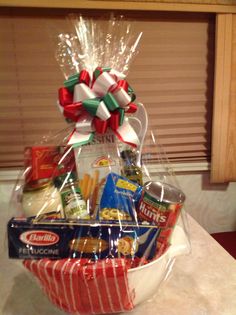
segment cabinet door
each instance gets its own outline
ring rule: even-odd
[[[215,65],[214,105],[213,120],[212,147],[211,180],[215,183],[219,183],[232,181],[236,181],[236,14],[218,14],[216,24],[216,42]]]

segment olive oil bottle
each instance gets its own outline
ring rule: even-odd
[[[123,164],[122,171],[121,170],[122,175],[129,179],[130,180],[139,184],[139,185],[143,185],[142,176],[142,172],[141,168],[137,166],[136,161],[136,152],[131,150],[125,150],[121,152],[121,156]]]

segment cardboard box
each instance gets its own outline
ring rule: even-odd
[[[8,245],[10,258],[27,259],[51,258],[56,259],[71,257],[74,258],[90,258],[93,260],[116,257],[136,258],[135,257],[150,259],[153,258],[156,253],[158,246],[158,237],[161,230],[153,226],[138,226],[133,223],[127,222],[122,222],[122,225],[117,224],[94,222],[67,223],[62,221],[37,224],[33,224],[30,219],[12,218],[8,224]]]
[[[26,182],[34,181],[36,180],[55,177],[63,173],[64,172],[74,170],[75,166],[74,151],[72,150],[66,155],[65,153],[67,149],[65,147],[55,146],[35,146],[31,147],[26,147],[24,154],[24,164],[26,172]],[[64,154],[65,158],[62,158]]]

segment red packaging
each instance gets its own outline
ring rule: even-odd
[[[178,218],[185,199],[185,196],[183,192],[174,186],[165,183],[150,181],[144,185],[141,197],[139,202],[138,209],[138,217],[141,221],[145,221],[150,222],[156,225],[161,228],[174,228]]]
[[[128,311],[133,310],[134,291],[129,287],[127,275],[128,267],[124,259],[115,259],[99,260],[95,263],[89,262],[84,259],[71,259],[51,260],[47,259],[35,260],[25,260],[23,264],[28,270],[38,278],[46,294],[53,304],[54,304],[64,311],[70,314],[84,314],[82,315],[113,313]]]
[[[68,154],[65,154],[67,149],[63,147],[57,146],[35,146],[33,147],[26,147],[24,153],[25,169],[27,170],[26,175],[26,182],[34,181],[36,180],[55,177],[64,173],[67,171],[73,171],[75,168],[75,164],[74,153],[72,149]]]

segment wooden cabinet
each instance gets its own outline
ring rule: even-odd
[[[215,67],[214,97],[213,114],[212,152],[211,173],[212,182],[223,182],[236,181],[236,14],[217,14],[216,27]]]

